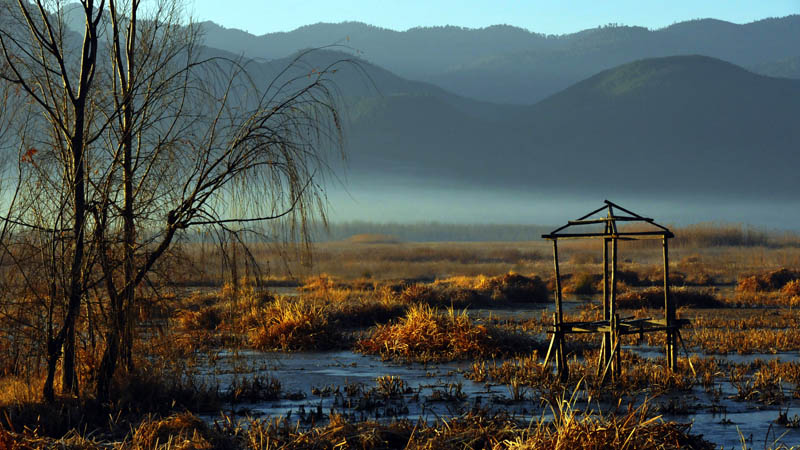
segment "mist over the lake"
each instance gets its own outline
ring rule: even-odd
[[[536,190],[490,188],[475,186],[449,186],[412,179],[354,179],[347,184],[347,189],[334,185],[328,191],[330,203],[330,219],[334,222],[363,221],[369,222],[483,224],[522,224],[558,226],[600,206],[607,199],[666,224],[683,225],[712,222],[747,224],[771,230],[796,230],[800,219],[800,201],[780,200],[766,196],[762,199],[750,198],[719,194],[671,196],[609,189],[603,190],[564,190],[548,189]]]

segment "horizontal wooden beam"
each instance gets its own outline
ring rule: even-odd
[[[673,233],[666,231],[653,231],[649,232],[628,232],[606,233],[571,233],[545,234],[541,236],[544,239],[552,240],[559,239],[601,238],[634,238],[643,239],[672,238],[674,237]]]
[[[671,326],[667,326],[665,320],[661,319],[622,319],[618,324],[617,331],[621,334],[634,334],[663,331],[670,329],[676,329],[691,323],[686,319],[676,319],[675,323]],[[563,322],[557,326],[562,333],[575,334],[600,333],[613,331],[609,321],[595,321],[593,322]],[[552,333],[552,329],[547,332]]]

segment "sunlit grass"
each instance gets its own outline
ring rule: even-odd
[[[279,297],[270,304],[260,308],[253,308],[241,319],[248,327],[248,341],[252,347],[262,350],[281,350],[286,351],[330,349],[338,344],[342,339],[329,320],[327,308],[314,302]]]
[[[386,358],[395,358],[415,360],[454,360],[481,357],[493,357],[525,349],[525,340],[517,336],[513,336],[493,327],[474,323],[465,312],[450,308],[443,312],[427,305],[415,305],[410,308],[403,317],[395,323],[378,326],[371,330],[370,335],[356,343],[356,350],[369,354],[378,354]]]

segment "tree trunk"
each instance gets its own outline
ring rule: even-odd
[[[117,324],[114,324],[107,337],[106,347],[98,371],[96,389],[96,399],[100,404],[107,403],[110,398],[110,389],[116,367],[119,354],[119,345],[120,337],[118,331]]]
[[[43,396],[46,402],[50,403],[54,402],[55,398],[54,383],[56,370],[61,353],[62,341],[61,337],[57,336],[56,338],[48,337],[48,341],[47,350],[48,354],[47,359],[47,374],[43,389]]]
[[[78,390],[76,370],[75,361],[76,363],[75,334],[75,320],[70,323],[65,323],[66,331],[63,346],[62,373],[62,391],[66,394],[77,394]]]

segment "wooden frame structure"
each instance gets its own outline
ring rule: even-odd
[[[604,383],[609,373],[614,380],[620,373],[620,336],[628,334],[639,334],[662,331],[666,332],[666,356],[668,369],[674,370],[677,363],[677,343],[680,327],[687,321],[675,319],[675,303],[670,293],[668,240],[675,235],[667,228],[658,224],[651,218],[643,217],[605,199],[603,206],[541,237],[553,241],[553,249],[555,276],[555,308],[551,340],[543,365],[548,365],[551,355],[555,350],[555,362],[561,380],[566,381],[569,375],[564,346],[565,336],[572,333],[602,333],[602,339],[598,367],[598,374]],[[617,282],[618,240],[640,240],[641,239],[661,240],[663,249],[664,297],[664,319],[647,318],[643,319],[620,318],[616,308]],[[603,320],[587,322],[564,322],[558,250],[558,241],[564,239],[602,239],[604,243],[603,250]],[[618,231],[617,222],[640,224],[647,229],[632,231]],[[585,230],[587,225],[603,226],[603,232],[594,231],[572,232],[577,226]],[[607,212],[604,217],[594,217],[603,212]]]

